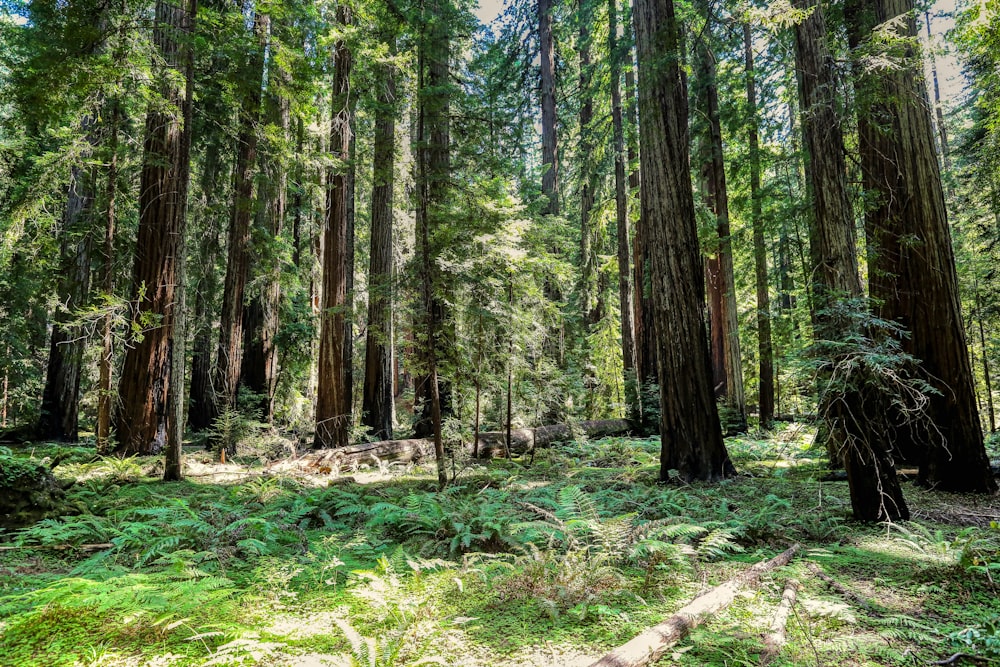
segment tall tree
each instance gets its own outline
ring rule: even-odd
[[[396,75],[394,62],[385,62],[380,67],[381,79],[378,83],[377,104],[375,110],[375,125],[371,206],[371,227],[368,313],[362,412],[362,421],[376,439],[391,439],[393,435],[393,376],[392,372],[393,350],[392,304],[393,264],[393,198],[395,159]],[[390,56],[395,53],[395,35],[388,38]]]
[[[634,313],[631,256],[631,241],[629,211],[628,183],[626,179],[626,159],[621,91],[622,63],[626,51],[620,49],[618,37],[617,0],[608,0],[608,50],[610,65],[610,90],[613,130],[617,249],[622,350],[626,415],[633,419],[639,414],[638,383],[635,370],[635,340],[633,322]]]
[[[255,43],[251,45],[241,80],[242,90],[233,190],[233,199],[228,236],[228,253],[224,287],[214,387],[217,396],[215,408],[217,414],[236,407],[241,377],[244,348],[244,300],[250,269],[251,222],[253,217],[255,176],[257,172],[257,154],[263,80],[265,75],[265,59],[270,21],[270,17],[258,6],[254,12],[253,29]]]
[[[446,226],[451,157],[450,148],[450,102],[451,92],[450,71],[452,6],[445,0],[438,0],[428,7],[424,16],[419,46],[418,71],[419,79],[417,217],[417,262],[421,281],[425,335],[421,351],[425,375],[416,382],[424,413],[419,417],[417,434],[433,436],[438,470],[439,486],[443,488],[447,481],[441,430],[443,417],[451,412],[451,386],[439,378],[440,361],[451,347],[454,332],[448,320],[442,276],[437,261],[440,251],[440,237]]]
[[[819,341],[835,342],[850,340],[854,332],[845,311],[854,307],[862,292],[857,266],[854,218],[848,191],[843,137],[837,95],[837,75],[834,61],[830,53],[824,11],[818,0],[796,0],[796,8],[810,12],[795,28],[795,48],[804,143],[808,156],[809,189],[813,204],[810,233],[810,247],[815,338]],[[851,377],[835,386],[828,381],[820,404],[834,453],[842,462],[847,472],[854,514],[860,520],[901,520],[909,517],[892,460],[881,439],[873,436],[865,415],[885,408],[878,402],[884,397],[866,392],[866,377]],[[838,359],[832,358],[827,366],[836,367]]]
[[[638,220],[633,241],[633,272],[635,289],[634,308],[635,344],[636,354],[635,359],[636,375],[639,386],[639,401],[640,411],[637,417],[637,426],[640,433],[650,434],[655,433],[659,427],[656,416],[659,399],[658,392],[653,391],[659,386],[656,353],[656,339],[651,300],[650,263],[650,251],[641,218],[644,213],[640,202]],[[636,166],[629,173],[629,189],[638,201],[641,191],[640,182],[637,102],[634,67],[628,67],[625,74],[628,125],[634,129],[628,133],[627,156],[629,164]]]
[[[862,3],[855,0],[846,4],[850,41],[858,59],[854,70],[858,104],[859,147],[864,188],[871,202],[866,211],[866,230],[869,242],[870,289],[878,316],[900,323],[911,335],[901,337],[902,349],[919,359],[936,393],[930,395],[927,415],[934,426],[928,427],[904,422],[897,432],[905,454],[913,456],[913,449],[928,448],[921,462],[920,481],[945,491],[991,492],[997,489],[984,446],[960,305],[957,275],[923,71],[912,0],[876,0]]]
[[[352,132],[350,75],[352,64],[352,54],[342,34],[334,46],[334,69],[330,152],[335,162],[327,176],[327,212],[322,239],[322,295],[315,440],[314,448],[347,446],[351,420],[351,401],[344,362],[346,340],[346,314],[348,254],[348,192],[347,174]],[[337,7],[337,21],[342,31],[352,25],[352,10],[345,3]]]
[[[172,354],[172,335],[179,308],[176,299],[178,259],[183,249],[185,203],[181,199],[186,192],[188,145],[183,135],[185,92],[177,80],[184,80],[182,41],[189,23],[186,9],[164,0],[157,0],[152,37],[164,65],[160,79],[163,104],[154,104],[147,113],[139,204],[140,216],[132,287],[133,329],[142,331],[141,339],[133,341],[126,352],[119,384],[119,408],[115,416],[118,452],[125,455],[158,453],[166,446],[175,413],[171,408]]]
[[[759,120],[753,52],[752,30],[749,23],[743,23],[745,69],[748,113],[746,121],[749,149],[751,201],[757,311],[759,382],[758,397],[760,426],[766,429],[771,427],[774,418],[775,400],[774,374],[767,258],[762,210],[761,173],[761,161],[758,132]]]
[[[78,413],[82,357],[85,340],[81,327],[72,325],[73,311],[83,305],[89,292],[90,274],[91,236],[87,228],[93,205],[92,180],[81,168],[73,167],[67,192],[67,199],[62,219],[60,251],[60,278],[58,284],[59,305],[52,328],[46,378],[36,432],[37,438],[73,442],[78,440]]]
[[[642,185],[640,226],[649,241],[653,313],[658,343],[657,352],[660,389],[661,480],[667,480],[673,469],[684,479],[718,480],[735,473],[723,440],[711,384],[710,360],[701,308],[704,284],[688,161],[687,94],[685,78],[680,63],[681,35],[672,0],[635,0],[634,13],[639,71],[639,105]]]
[[[593,156],[594,144],[592,124],[594,113],[594,96],[592,88],[591,27],[593,16],[591,0],[579,0],[577,16],[579,23],[578,39],[580,104],[579,109],[579,134],[580,222],[580,262],[581,270],[580,293],[580,306],[586,334],[601,319],[597,290],[597,253],[599,249],[595,248],[591,217],[597,182],[595,161]]]
[[[243,385],[260,398],[258,406],[263,422],[272,423],[274,418],[274,400],[278,376],[278,351],[276,341],[279,329],[282,263],[278,247],[286,213],[288,176],[286,166],[285,145],[290,129],[290,103],[286,89],[290,82],[285,60],[283,36],[287,31],[280,21],[272,22],[272,34],[268,46],[268,85],[264,102],[264,117],[268,141],[260,158],[261,183],[258,196],[256,255],[263,263],[258,269],[261,285],[260,292],[245,308],[244,354],[241,375]]]
[[[540,53],[542,136],[542,191],[548,200],[544,213],[558,215],[559,211],[558,179],[559,167],[557,133],[555,48],[553,30],[553,0],[538,0],[537,8],[538,14],[538,33],[540,48]]]
[[[729,204],[723,151],[715,57],[713,52],[711,14],[706,5],[702,10],[706,25],[696,41],[695,58],[695,107],[699,115],[695,127],[699,128],[697,163],[700,190],[706,205],[715,218],[716,233],[712,238],[705,263],[711,356],[716,397],[725,400],[727,427],[737,432],[746,431],[746,408],[740,349],[729,213]]]

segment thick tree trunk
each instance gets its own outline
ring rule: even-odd
[[[254,16],[254,32],[258,42],[245,67],[245,86],[240,113],[240,130],[237,140],[237,153],[233,203],[228,236],[228,254],[220,326],[220,337],[217,355],[214,387],[216,393],[215,416],[227,409],[236,408],[241,375],[244,346],[244,306],[245,292],[250,270],[250,247],[255,178],[257,167],[258,126],[261,114],[261,94],[264,71],[264,58],[270,20],[268,15],[258,10]]]
[[[350,398],[344,359],[346,325],[348,240],[348,203],[347,162],[349,158],[352,127],[350,92],[350,74],[353,55],[342,39],[335,44],[331,137],[330,151],[337,164],[327,176],[327,217],[323,234],[321,327],[316,414],[315,448],[343,447],[347,445],[351,423]],[[338,24],[346,27],[352,23],[351,9],[341,4],[337,11]]]
[[[715,56],[712,51],[711,14],[705,7],[703,14],[709,23],[698,41],[696,52],[695,108],[699,110],[700,121],[696,124],[701,130],[699,157],[700,187],[706,204],[715,216],[717,237],[712,239],[713,243],[706,260],[707,294],[715,398],[722,398],[726,408],[724,417],[727,429],[734,432],[746,431],[746,408],[739,338],[732,250],[730,236],[729,209],[716,78]]]
[[[559,164],[558,159],[555,66],[555,49],[552,24],[553,0],[538,0],[538,12],[541,73],[542,150],[542,192],[549,200],[544,212],[556,216],[559,212],[558,181]]]
[[[139,207],[140,214],[133,284],[134,326],[143,330],[142,340],[133,342],[126,352],[119,387],[120,405],[115,417],[119,453],[125,455],[158,453],[166,446],[171,423],[177,417],[170,405],[172,373],[171,362],[171,341],[178,308],[176,297],[178,258],[183,249],[184,207],[181,198],[186,189],[184,143],[180,110],[184,104],[184,92],[172,76],[161,76],[166,105],[147,112]],[[184,9],[162,0],[156,2],[153,40],[167,68],[181,69],[179,37],[187,24]]]
[[[392,317],[393,291],[393,190],[394,186],[396,93],[394,66],[386,64],[383,68],[375,116],[370,254],[368,286],[368,314],[362,411],[362,423],[367,426],[371,435],[378,439],[393,439],[393,377],[392,373],[393,341]],[[390,43],[390,51],[395,52],[394,37]]]
[[[797,0],[796,8],[812,11],[808,17],[795,27],[795,40],[804,143],[809,157],[810,192],[814,209],[810,234],[810,249],[813,283],[814,328],[817,341],[845,341],[851,335],[850,319],[837,309],[852,308],[851,301],[859,298],[862,292],[857,267],[854,219],[848,192],[843,139],[836,95],[837,85],[834,61],[828,50],[825,18],[818,0]],[[820,409],[825,421],[833,460],[841,460],[847,470],[854,515],[861,520],[897,520],[909,518],[893,465],[880,434],[871,428],[872,421],[881,417],[880,411],[885,407],[882,394],[868,390],[867,378],[849,374],[834,386],[828,373],[825,384],[836,387],[836,393],[828,388],[820,398]],[[836,368],[838,359],[829,359],[830,367]]]
[[[754,249],[757,314],[759,376],[758,405],[760,424],[763,429],[770,428],[773,422],[775,405],[774,396],[774,376],[768,272],[763,218],[762,214],[761,167],[758,133],[759,122],[753,56],[751,27],[749,23],[744,23],[743,28],[748,111],[747,124],[750,168],[751,207]]]
[[[623,55],[618,46],[617,0],[608,0],[608,13],[609,31],[608,46],[611,74],[611,94],[615,171],[616,226],[622,349],[626,417],[637,418],[641,409],[638,396],[638,384],[635,365],[636,354],[633,321],[634,308],[632,279],[630,227],[626,173],[626,162],[621,91],[620,85]]]
[[[76,442],[78,438],[79,391],[82,359],[85,337],[80,327],[69,324],[74,316],[73,311],[81,307],[89,296],[91,239],[87,229],[93,201],[92,180],[78,168],[73,168],[67,193],[67,200],[62,221],[60,259],[60,276],[57,293],[59,304],[52,330],[46,377],[35,436],[40,439]]]
[[[718,480],[735,473],[724,444],[711,384],[710,360],[701,309],[704,287],[688,161],[687,100],[686,82],[680,66],[680,28],[675,17],[673,0],[636,0],[634,12],[639,69],[639,102],[643,215],[639,223],[650,246],[652,301],[657,340],[658,375],[660,383],[661,480],[668,480],[673,469],[684,479]]]
[[[873,202],[866,210],[866,230],[869,241],[870,287],[880,318],[900,323],[911,335],[900,339],[902,349],[917,358],[938,393],[929,395],[928,425],[919,424],[920,416],[904,415],[897,435],[907,444],[902,453],[909,459],[926,446],[926,455],[921,458],[920,481],[931,486],[953,492],[994,492],[996,488],[983,440],[961,312],[956,269],[921,60],[915,48],[917,32],[912,0],[876,0],[848,3],[846,11],[851,44],[860,60],[855,71],[862,175],[865,188]],[[893,41],[886,54],[881,37],[875,47],[869,36],[892,20],[903,48]],[[868,63],[867,58],[903,57],[902,67],[881,68]]]

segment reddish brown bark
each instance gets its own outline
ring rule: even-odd
[[[861,284],[858,276],[853,213],[848,193],[841,120],[838,114],[836,66],[828,48],[824,12],[817,0],[797,0],[796,8],[810,10],[809,16],[794,27],[804,143],[809,157],[807,170],[814,211],[810,231],[810,250],[813,281],[814,330],[817,341],[843,341],[853,334],[850,321],[840,311],[852,308],[851,301],[861,296]],[[855,375],[820,397],[820,409],[824,417],[833,460],[841,460],[847,472],[854,515],[861,521],[907,520],[909,515],[892,462],[879,433],[873,433],[871,416],[878,419],[887,408],[884,394],[870,385],[865,377]],[[829,367],[836,367],[839,357],[829,359]]]
[[[264,57],[270,20],[267,14],[256,11],[254,17],[254,32],[258,41],[245,66],[245,86],[240,113],[240,130],[237,140],[237,156],[233,187],[234,197],[229,228],[227,265],[220,322],[220,337],[217,354],[214,387],[216,394],[216,415],[227,409],[236,408],[241,375],[244,346],[244,299],[250,268],[250,252],[251,224],[254,200],[254,179],[257,169],[258,126],[261,114],[261,92],[264,73]]]
[[[368,317],[362,411],[362,421],[376,439],[392,440],[393,435],[392,352],[393,208],[396,96],[394,67],[388,65],[383,68],[383,79],[380,84],[375,120],[370,248]],[[394,51],[394,39],[391,47]]]
[[[875,0],[847,4],[850,40],[859,60],[855,69],[862,176],[870,204],[866,212],[866,230],[869,241],[870,289],[880,317],[900,323],[911,335],[900,339],[902,349],[919,359],[937,393],[929,396],[928,425],[920,424],[920,418],[900,414],[899,441],[909,459],[922,449],[920,480],[928,485],[954,492],[994,492],[996,488],[983,440],[961,312],[957,276],[930,111],[919,52],[912,0]],[[897,41],[871,43],[870,34],[893,21]],[[868,59],[891,59],[898,64],[891,68],[871,64]]]
[[[126,352],[119,384],[119,408],[115,416],[118,452],[125,455],[158,453],[167,445],[169,423],[176,417],[170,407],[171,359],[171,340],[176,314],[177,259],[183,250],[184,216],[183,200],[186,161],[182,131],[183,88],[177,86],[173,77],[164,76],[162,93],[168,105],[147,112],[139,207],[140,215],[133,281],[134,326],[143,332],[140,340],[134,340]],[[153,40],[166,66],[175,69],[181,69],[179,38],[186,23],[184,9],[163,0],[156,2]]]
[[[323,275],[315,439],[314,448],[342,447],[347,445],[351,422],[350,397],[344,360],[346,320],[348,241],[348,207],[347,161],[349,157],[352,128],[350,90],[351,52],[343,40],[338,40],[334,48],[334,72],[330,152],[336,163],[327,177],[327,215],[323,233],[322,269]],[[341,26],[349,26],[352,20],[351,10],[342,4],[337,9],[337,19]]]
[[[682,479],[718,480],[735,473],[723,441],[711,384],[711,370],[704,322],[701,313],[704,284],[688,161],[687,93],[685,77],[680,66],[680,28],[675,17],[673,0],[636,0],[634,12],[639,69],[639,104],[643,214],[640,221],[643,234],[647,235],[650,253],[653,316],[655,321],[660,388],[661,480],[667,480],[674,469]]]
[[[78,440],[78,419],[81,367],[85,337],[81,327],[72,325],[73,311],[83,306],[89,294],[91,241],[87,226],[93,203],[92,182],[79,168],[73,168],[62,221],[60,252],[60,276],[57,289],[59,304],[52,330],[46,376],[36,437],[40,439],[74,442]]]

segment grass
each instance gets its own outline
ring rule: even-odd
[[[708,587],[798,541],[804,554],[682,641],[660,662],[688,665],[757,665],[765,633],[788,576],[803,582],[778,665],[918,665],[959,653],[1000,660],[1000,607],[993,581],[1000,558],[1000,530],[981,518],[999,514],[997,499],[941,495],[904,484],[917,521],[901,526],[867,526],[851,522],[846,482],[822,482],[826,472],[809,449],[809,429],[789,424],[767,437],[728,440],[741,477],[716,485],[658,486],[656,440],[615,439],[570,443],[539,452],[532,467],[511,460],[466,468],[447,492],[436,494],[432,469],[370,473],[363,484],[326,486],[327,477],[266,477],[250,466],[167,485],[147,475],[156,461],[95,459],[86,449],[41,445],[18,455],[65,457],[55,472],[79,480],[67,494],[67,513],[4,537],[24,549],[0,552],[0,665],[132,666],[255,665],[584,665],[670,614]],[[810,561],[856,595],[853,600],[831,590],[806,567]],[[112,543],[98,552],[53,551],[50,545]],[[200,471],[213,469],[195,453],[192,464]]]

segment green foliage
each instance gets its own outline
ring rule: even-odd
[[[457,554],[472,550],[483,551],[497,551],[511,544],[510,526],[514,518],[503,498],[489,497],[482,499],[468,498],[461,487],[451,487],[441,494],[409,494],[400,505],[389,502],[379,503],[370,508],[366,528],[371,529],[382,529],[400,538],[421,537],[429,540],[427,544],[433,548],[446,548],[448,553]]]

